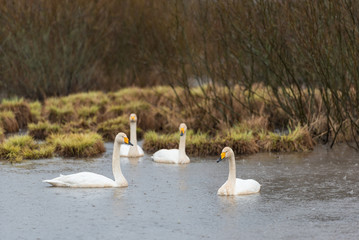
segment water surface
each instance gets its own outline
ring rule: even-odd
[[[226,181],[228,174],[228,162],[215,163],[216,158],[191,158],[191,164],[180,166],[156,163],[151,161],[150,156],[132,160],[121,158],[123,172],[129,183],[129,188],[83,189],[59,188],[51,187],[40,181],[64,174],[69,174],[81,171],[90,171],[113,178],[111,168],[112,144],[106,144],[107,152],[102,156],[91,160],[65,159],[58,158],[27,161],[13,165],[6,162],[0,162],[0,227],[1,239],[186,239],[359,239],[358,225],[359,221],[359,154],[343,145],[331,151],[322,146],[309,153],[277,154],[262,153],[248,156],[237,156],[237,177],[255,179],[263,185],[260,194],[231,197],[216,196],[217,190]]]

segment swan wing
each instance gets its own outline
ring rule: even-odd
[[[245,180],[237,178],[236,181],[236,185],[235,190],[236,194],[247,194],[258,193],[260,190],[261,185],[256,181],[252,179],[247,179]]]
[[[45,182],[57,187],[116,187],[116,183],[113,180],[106,177],[105,176],[94,173],[88,172],[81,172],[79,173],[67,175],[61,175],[58,177],[50,180],[46,180],[42,181]]]
[[[153,159],[153,161],[163,163],[178,163],[179,159],[179,150],[177,149],[161,149],[154,153],[152,157]]]

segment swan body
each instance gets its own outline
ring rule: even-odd
[[[133,146],[122,144],[120,148],[120,156],[127,157],[139,157],[144,156],[144,152],[141,147],[137,145],[137,136],[136,131],[137,127],[136,126],[137,122],[137,118],[136,114],[132,113],[130,116],[130,140],[133,145]]]
[[[182,159],[182,161],[180,161],[180,156],[179,158],[180,152],[179,154],[179,149],[162,149],[154,153],[153,158],[155,162],[164,163],[189,163],[190,161],[189,157],[186,154]]]
[[[144,156],[144,152],[142,148],[141,147],[137,145],[137,151],[138,155],[130,156],[130,154],[129,153],[131,148],[135,147],[136,146],[131,146],[123,144],[120,147],[120,156],[125,157],[137,157]],[[132,144],[132,140],[130,140],[131,142]]]
[[[49,180],[44,180],[43,182],[49,183],[54,186],[61,187],[89,187],[87,188],[96,187],[100,188],[109,187],[117,187],[117,185],[115,181],[102,175],[90,172],[81,172],[76,174],[64,175],[60,174],[60,176],[56,178]]]
[[[154,153],[152,157],[153,161],[161,163],[181,164],[185,164],[190,162],[190,158],[186,155],[185,150],[185,146],[186,132],[187,128],[185,124],[181,123],[179,128],[180,132],[180,138],[179,149],[161,149]]]
[[[112,167],[113,173],[115,180],[113,180],[102,175],[90,172],[82,172],[74,174],[66,175],[60,175],[59,177],[49,180],[43,180],[43,182],[48,183],[56,187],[63,187],[86,188],[94,188],[117,187],[127,187],[128,183],[122,173],[120,166],[119,145],[122,143],[131,144],[127,137],[125,133],[119,133],[116,137],[114,143],[114,147],[112,161]]]
[[[245,195],[249,194],[258,193],[260,190],[261,185],[256,181],[252,179],[243,180],[243,179],[236,178],[236,171],[235,158],[234,153],[232,149],[228,147],[226,147],[222,150],[221,157],[216,161],[219,162],[225,158],[229,158],[229,172],[228,179],[219,189],[217,193],[219,195],[229,196],[232,195]]]

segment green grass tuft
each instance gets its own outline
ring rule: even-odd
[[[104,152],[105,150],[104,143],[101,136],[96,133],[75,133],[71,134],[54,134],[47,138],[47,142],[53,145],[55,148],[56,153],[63,157],[92,157]]]
[[[58,123],[63,124],[76,119],[75,112],[72,106],[70,105],[64,105],[64,106],[60,108],[55,106],[50,106],[48,109],[48,120],[53,123]]]
[[[33,101],[35,102],[30,102],[29,104],[31,115],[32,121],[36,123],[37,122],[42,120],[42,115],[41,117],[42,111],[42,104],[38,101]]]
[[[94,117],[98,113],[99,109],[99,107],[97,106],[84,106],[79,108],[78,107],[77,112],[80,118],[86,119]]]
[[[28,126],[29,135],[35,138],[36,139],[44,139],[50,135],[51,134],[55,133],[59,133],[61,129],[60,125],[55,123],[56,124],[52,124],[48,122],[39,122],[35,124],[34,123],[30,123]]]
[[[128,136],[129,134],[129,121],[128,116],[121,116],[114,119],[112,119],[108,120],[99,124],[97,130],[98,133],[101,134],[106,141],[113,141],[115,138],[118,132],[125,132]]]
[[[53,157],[54,147],[45,143],[46,144],[40,144],[36,143],[32,137],[28,135],[21,136],[14,136],[9,138],[4,142],[0,146],[0,158],[5,159],[11,161],[21,161],[24,159],[35,159],[48,158]]]

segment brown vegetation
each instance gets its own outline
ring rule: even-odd
[[[14,113],[17,123],[19,128],[23,128],[27,127],[27,124],[32,121],[31,115],[30,108],[27,102],[23,99],[13,99],[11,100],[2,100],[2,102],[0,105],[0,111],[10,111]]]
[[[14,113],[11,111],[1,111],[0,114],[0,125],[4,130],[7,133],[11,133],[18,132],[19,130],[19,126],[15,117]]]
[[[264,117],[269,129],[285,130],[288,126],[293,130],[297,125],[308,126],[311,136],[332,146],[336,141],[345,141],[359,149],[358,99],[359,83],[359,54],[357,50],[359,35],[357,30],[359,2],[348,0],[309,1],[267,1],[263,0],[235,1],[200,1],[166,0],[153,1],[137,0],[88,2],[84,0],[74,1],[17,0],[9,4],[4,0],[0,0],[0,46],[0,87],[7,90],[6,94],[23,96],[28,98],[46,100],[51,96],[61,96],[80,91],[98,90],[113,91],[124,86],[134,85],[142,87],[160,83],[171,87],[124,89],[106,96],[100,92],[94,92],[92,99],[83,101],[82,93],[61,100],[61,104],[46,103],[45,116],[51,122],[64,124],[70,121],[76,122],[83,118],[91,119],[97,117],[96,122],[103,122],[127,114],[123,108],[129,101],[143,101],[152,106],[141,110],[145,115],[139,117],[139,128],[168,132],[184,119],[192,128],[204,131],[214,131],[231,128],[239,122],[249,121],[253,118]],[[19,114],[16,109],[0,109],[14,112],[20,128],[24,128],[32,115]],[[96,109],[105,114],[103,118],[95,113]],[[70,101],[77,102],[70,107],[66,104]],[[114,105],[112,111],[106,104]],[[42,14],[33,14],[40,9]]]
[[[0,129],[0,143],[4,141],[5,138],[4,131],[1,126]]]

